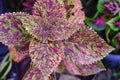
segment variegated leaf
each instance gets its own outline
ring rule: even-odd
[[[9,46],[9,47],[13,47],[17,49],[17,51],[22,51],[20,50],[24,51],[23,50],[25,51],[28,50],[28,46],[30,41],[29,42],[30,36],[25,33],[26,32],[24,28],[23,27],[21,20],[20,19],[22,15],[24,17],[27,16],[29,15],[24,13],[19,12],[21,13],[10,13],[2,14],[0,17],[0,42],[1,42]]]
[[[31,65],[31,66],[24,76],[22,80],[43,80],[47,80],[48,77],[44,77],[42,74],[41,70],[36,66],[32,64]],[[46,78],[47,79],[45,79],[45,78]]]
[[[46,34],[49,40],[62,40],[67,37],[67,35],[71,34],[69,32],[69,34],[67,33],[68,29],[68,27],[66,27],[67,23],[66,17],[66,13],[63,3],[62,5],[62,0],[61,1],[59,0],[47,0],[49,1],[45,0],[38,0],[35,4],[33,8],[33,15],[41,16],[43,20],[42,24],[44,21],[44,26],[42,27],[44,34],[42,35]]]
[[[83,23],[84,18],[84,14],[82,10],[81,12],[81,7],[79,10],[78,6],[73,9],[72,13],[76,15],[74,15],[70,14],[70,18],[68,20],[67,15],[67,13],[65,7],[65,6],[62,2],[62,0],[61,1],[59,0],[51,0],[47,1],[43,0],[38,0],[35,4],[33,8],[33,15],[38,16],[40,16],[40,21],[42,17],[42,21],[43,22],[39,23],[38,26],[35,27],[37,30],[35,30],[29,29],[32,30],[28,32],[32,33],[35,37],[36,35],[38,40],[39,39],[39,41],[41,38],[40,39],[39,38],[41,36],[38,35],[42,35],[47,36],[44,38],[48,37],[46,38],[51,41],[59,40],[68,39],[75,31],[79,29],[80,28],[76,25]],[[38,29],[40,29],[42,30],[39,30],[40,31],[39,34],[35,34],[35,32],[39,32],[37,31]],[[29,26],[24,25],[27,27]],[[35,22],[36,23],[38,20]],[[42,23],[42,26],[41,25],[41,24]]]
[[[76,64],[66,58],[64,58],[64,62],[68,71],[72,74],[77,75],[86,76],[95,74],[101,71],[102,71],[106,70],[103,65],[102,62],[98,61],[100,62],[97,62],[87,65]]]
[[[52,73],[48,76],[43,76],[42,71],[36,66],[31,63],[31,67],[29,69],[25,74],[22,80],[56,80],[54,72]]]
[[[77,64],[82,64],[84,65],[93,63],[99,61],[114,49],[115,48],[113,48],[110,46],[101,38],[91,29],[85,25],[82,25],[84,26],[80,26],[82,27],[73,35],[65,42],[65,56],[74,63]]]
[[[68,20],[68,25],[66,26],[69,26],[69,31],[67,31],[71,33],[70,34],[68,38],[71,36],[73,35],[71,34],[73,34],[81,28],[80,26],[84,24],[84,22],[83,22],[85,18],[84,12],[79,9],[74,9],[72,13],[74,13],[74,15],[71,15]]]
[[[75,6],[77,8],[78,8],[82,9],[82,7],[83,9],[82,4],[80,0],[71,0]]]
[[[71,8],[71,10],[68,9],[67,12],[68,12],[67,15],[69,15],[68,20],[68,24],[67,27],[68,25],[71,31],[71,34],[75,33],[78,29],[79,31],[80,25],[84,24],[84,22],[83,22],[85,18],[85,15],[83,11],[81,10],[82,8],[81,2],[78,0],[72,0],[73,3],[71,5],[67,5],[69,6],[73,5],[75,7]],[[71,35],[70,34],[70,36],[71,36]]]
[[[56,12],[53,11],[56,11],[59,15],[56,14],[56,15],[60,17],[60,14],[61,14],[62,17],[64,15],[65,17],[65,11],[64,7],[63,0],[59,1],[61,0],[37,0],[34,5],[33,8],[33,15],[44,17],[46,18],[50,16],[51,15],[54,15],[55,18],[55,14],[52,14]],[[63,10],[63,12],[61,11],[59,10]],[[59,12],[60,12],[61,13],[59,13]],[[51,16],[51,17],[52,17],[53,16]]]
[[[69,31],[71,30],[67,27],[62,26],[64,27],[55,27],[55,25],[50,26],[53,28],[48,28],[49,24],[44,21],[44,18],[43,18],[39,16],[34,16],[30,15],[26,17],[23,17],[21,20],[23,23],[25,29],[29,32],[30,32],[30,34],[34,36],[36,39],[41,40],[49,40],[47,39],[51,40],[53,37],[54,39],[53,40],[61,40],[65,38],[65,37],[69,37],[66,35],[69,35],[70,37],[69,32],[67,34],[68,29]],[[60,30],[63,30],[67,33],[65,33]],[[60,36],[59,34],[60,32]],[[63,21],[64,23],[64,20]]]
[[[30,16],[22,17],[21,21],[22,21],[24,27],[31,35],[39,40],[42,40],[47,38],[47,34],[43,28],[45,27],[45,24],[43,20],[40,16],[38,17],[39,16],[28,15]]]
[[[31,59],[33,63],[36,67],[42,71],[42,75],[45,76],[49,76],[55,69],[59,64],[61,62],[63,54],[64,54],[64,46],[62,42],[50,42],[44,43],[38,42],[34,40],[34,41],[31,42],[30,47],[29,46],[30,52],[29,51],[31,58]]]

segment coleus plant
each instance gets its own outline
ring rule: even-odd
[[[14,61],[19,62],[25,58],[26,56],[30,56],[32,61],[31,63],[31,67],[30,68],[25,75],[24,74],[23,80],[54,80],[54,71],[61,72],[59,65],[63,64],[68,71],[72,74],[85,76],[97,73],[105,69],[103,65],[100,61],[105,56],[114,49],[114,48],[110,46],[101,38],[97,35],[97,33],[90,28],[85,25],[83,21],[85,16],[83,11],[81,10],[82,6],[79,0],[36,0],[36,1],[33,7],[32,14],[32,15],[23,12],[9,13],[2,14],[0,17],[0,42],[2,42],[7,45],[8,45],[11,56]]]

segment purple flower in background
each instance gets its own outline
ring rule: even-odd
[[[118,44],[114,47],[117,49],[119,49],[120,47]]]
[[[116,0],[112,0],[108,2],[105,2],[103,5],[106,9],[107,10],[111,13],[113,14],[117,14],[119,11],[120,10],[118,2]]]
[[[104,28],[106,24],[106,20],[103,19],[103,15],[99,15],[101,16],[96,18],[97,19],[92,20],[93,24],[94,22],[95,24],[98,28]]]
[[[116,27],[120,28],[120,20],[118,20],[113,23]]]

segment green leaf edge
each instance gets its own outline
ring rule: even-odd
[[[96,28],[98,27],[91,22],[92,21],[86,20],[85,19],[85,23],[90,27],[95,30],[99,32],[105,29],[106,27],[105,25],[104,28]]]
[[[120,16],[117,16],[113,18],[106,23],[113,31],[118,31],[120,29],[116,27],[115,26],[113,23],[115,21],[120,18],[118,17]]]
[[[113,37],[112,41],[112,45],[115,46],[117,43],[116,38],[120,33],[120,32],[118,33]]]
[[[110,43],[109,34],[111,30],[109,27],[106,31],[106,38],[108,42],[109,43]]]
[[[9,65],[5,72],[4,71],[4,75],[3,73],[1,77],[0,75],[0,79],[5,79],[7,74],[8,74],[12,67],[12,60],[9,53],[5,56],[5,57],[1,64],[0,65],[1,69],[0,67],[0,72],[2,72],[2,71],[5,67],[5,66]],[[7,60],[8,60],[8,61],[7,62]]]

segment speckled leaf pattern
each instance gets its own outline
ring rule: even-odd
[[[66,26],[69,26],[70,30],[67,30],[70,32],[70,36],[69,34],[68,38],[74,34],[74,33],[80,29],[81,25],[85,24],[83,23],[84,19],[84,12],[79,9],[78,10],[74,9],[74,13],[73,11],[74,15],[71,15],[68,20],[68,25]]]
[[[52,41],[52,40],[59,40],[60,39],[60,40],[63,40],[66,36],[67,38],[70,37],[71,34],[70,35],[68,31],[71,31],[71,29],[66,27],[64,29],[63,27],[60,28],[60,27],[58,28],[59,31],[57,31],[57,27],[55,28],[55,26],[54,25],[52,25],[53,28],[50,29],[50,28],[46,28],[48,26],[48,24],[44,22],[43,18],[41,17],[40,16],[38,17],[38,16],[32,16],[32,15],[30,15],[22,18],[22,20],[21,20],[23,22],[24,27],[30,34],[33,35],[35,38],[37,38],[38,40],[51,40]],[[65,30],[66,32],[65,34],[61,34],[62,32],[61,30]],[[57,34],[57,32],[59,33],[59,31],[59,30],[61,35]],[[72,33],[70,32],[70,33]],[[67,33],[68,32],[68,33]],[[68,36],[69,35],[69,36]]]
[[[83,20],[84,21],[85,18],[85,15],[84,12],[81,10],[82,7],[80,1],[77,0],[73,0],[73,4],[70,5],[67,5],[69,8],[71,5],[74,5],[74,7],[70,9],[66,10],[68,13],[67,15],[69,15],[69,17],[67,16],[68,19],[68,25],[67,25],[69,27],[70,30],[67,30],[68,33],[71,33],[69,34],[68,38],[78,30],[80,29],[80,26],[83,24],[84,24]],[[76,3],[77,2],[77,3]],[[75,3],[76,3],[76,4]]]
[[[23,24],[24,28],[33,36],[39,40],[42,40],[47,38],[47,34],[46,33],[43,29],[45,26],[45,24],[42,18],[41,17],[29,15],[30,16],[22,17],[21,22],[22,20]]]
[[[66,35],[64,34],[68,32],[64,30],[68,28],[64,26],[68,25],[67,24],[66,17],[65,7],[64,9],[63,3],[62,5],[59,1],[60,0],[44,0],[40,1],[38,0],[35,4],[33,8],[33,15],[41,16],[45,25],[43,27],[44,34],[48,35],[48,38],[51,40],[61,40],[66,37],[63,37]]]
[[[77,5],[78,3],[77,7],[75,3],[71,4],[74,5],[74,6],[70,13],[68,19],[66,15],[66,20],[65,21],[64,21],[64,20],[63,18],[64,23],[63,27],[64,26],[62,29],[58,28],[54,30],[53,34],[51,34],[53,37],[53,39],[51,38],[50,41],[52,39],[52,40],[57,40],[55,39],[60,40],[67,39],[80,28],[79,25],[79,24],[83,24],[83,22],[85,18],[84,12],[81,10],[81,5],[79,4],[82,4],[78,1]],[[65,23],[65,22],[66,21],[68,22]],[[67,10],[65,11],[67,12]],[[69,14],[65,14],[67,15]],[[56,36],[58,37],[55,37]]]
[[[47,79],[44,79],[44,75],[43,77],[42,74],[42,73],[40,69],[38,69],[38,67],[34,65],[31,65],[31,66],[24,76],[22,80],[45,80]],[[45,78],[49,78],[47,77],[45,77]]]
[[[56,78],[54,72],[52,73],[48,76],[43,76],[41,70],[36,66],[32,64],[31,65],[29,69],[25,74],[22,80],[56,80]]]
[[[101,38],[91,29],[88,27],[84,25],[78,30],[80,31],[78,31],[69,38],[65,43],[65,53],[66,57],[74,63],[77,64],[90,64],[100,60],[113,50],[113,49],[115,49],[110,46]]]
[[[28,39],[30,38],[28,34],[27,36],[24,32],[25,32],[25,28],[24,30],[22,23],[19,18],[22,16],[27,16],[27,14],[23,13],[7,13],[0,16],[0,42],[1,42],[9,46],[9,47],[13,47],[17,49],[19,52],[21,49],[24,50],[23,47],[26,47],[29,43]]]
[[[71,61],[66,58],[64,58],[64,62],[66,66],[68,71],[73,74],[76,75],[86,76],[95,74],[101,71],[104,71],[105,69],[102,63],[102,62],[99,61],[88,65],[75,64]]]
[[[41,43],[36,41],[32,41],[29,48],[30,49],[30,53],[29,51],[31,58],[31,59],[34,65],[38,67],[42,72],[43,75],[46,76],[50,75],[55,69],[59,64],[61,62],[63,54],[64,54],[64,46],[62,42],[55,42]]]
[[[84,25],[84,21],[85,15],[83,11],[80,9],[82,8],[81,4],[79,0],[73,0],[73,3],[67,6],[72,6],[70,12],[66,10],[66,6],[62,1],[64,0],[37,0],[33,8],[33,12],[32,15],[31,15],[24,13],[18,12],[20,13],[7,13],[0,16],[0,42],[2,42],[10,47],[15,48],[17,49],[12,51],[16,53],[18,52],[17,51],[21,53],[26,53],[29,49],[29,54],[32,60],[31,67],[25,75],[23,80],[48,80],[48,77],[54,80],[52,73],[53,73],[60,63],[63,60],[67,68],[72,74],[83,75],[85,76],[88,75],[94,74],[100,71],[104,70],[104,68],[101,62],[99,62],[100,60],[113,50],[113,48],[111,47],[101,38],[91,29]],[[24,55],[21,55],[17,54],[19,56],[24,57]],[[18,61],[22,60],[22,58],[18,59]]]
[[[46,18],[49,17],[50,15],[53,15],[53,11],[55,13],[54,11],[57,11],[58,12],[59,11],[60,13],[58,13],[59,15],[58,16],[60,16],[60,13],[62,13],[61,15],[65,14],[65,11],[64,11],[64,4],[63,4],[63,1],[61,0],[61,1],[60,0],[37,0],[35,3],[33,7],[33,11],[32,12],[33,12],[33,15],[36,15],[36,16],[41,16],[41,17],[44,17]],[[62,11],[59,10],[63,9],[63,14]],[[58,9],[58,10],[57,9]],[[54,15],[55,15],[55,14]],[[54,17],[55,17],[55,16]]]
[[[84,12],[80,9],[82,8],[78,9],[78,6],[74,8],[72,13],[76,15],[73,15],[71,14],[69,19],[67,19],[65,6],[62,4],[62,0],[61,1],[60,3],[60,0],[51,0],[45,1],[47,0],[40,1],[38,0],[35,4],[33,8],[33,15],[37,16],[41,16],[40,20],[41,18],[43,19],[42,24],[44,25],[40,26],[39,25],[34,28],[40,29],[39,28],[43,31],[39,31],[42,32],[42,33],[36,34],[33,32],[39,32],[36,30],[34,30],[30,29],[33,31],[29,31],[33,33],[33,35],[37,36],[37,38],[39,38],[39,34],[41,35],[41,34],[47,37],[48,39],[48,40],[52,41],[59,40],[68,39],[74,32],[80,28],[78,25],[79,24],[83,23],[84,17]],[[43,28],[40,28],[41,27]]]

